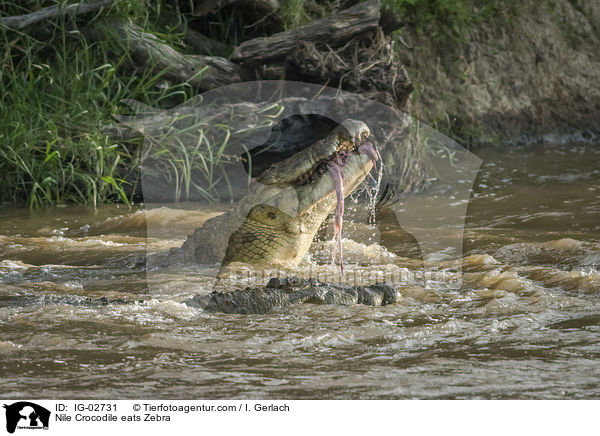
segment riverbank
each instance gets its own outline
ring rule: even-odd
[[[591,0],[534,2],[459,0],[444,2],[389,0],[380,2],[285,0],[267,3],[274,9],[262,15],[242,1],[234,6],[195,9],[184,2],[157,2],[148,7],[133,1],[120,2],[90,14],[60,16],[18,29],[0,26],[0,53],[2,60],[0,107],[0,203],[25,203],[32,207],[71,203],[98,205],[107,202],[142,202],[140,183],[141,138],[110,127],[115,115],[129,113],[122,100],[136,100],[153,107],[168,108],[181,104],[206,90],[234,81],[257,79],[300,80],[342,88],[379,101],[418,118],[465,146],[489,143],[502,144],[588,140],[600,131],[600,6]],[[394,161],[407,163],[398,191],[422,189],[428,176],[423,169],[423,157],[429,150],[413,142],[403,142]],[[300,49],[275,56],[261,50],[264,35],[285,39],[286,32],[295,32]],[[55,4],[51,1],[35,0],[26,6],[8,2],[0,13],[3,17],[24,14]],[[322,41],[315,40],[310,29],[335,28],[339,22],[352,23],[354,33],[330,35]],[[196,155],[193,165],[199,165],[213,150],[203,151]],[[178,173],[184,169],[174,157],[167,163]],[[117,32],[106,31],[112,23]]]
[[[464,143],[498,143],[508,145],[515,143],[560,143],[593,139],[600,133],[600,3],[587,0],[557,0],[544,2],[525,1],[512,9],[506,7],[504,16],[498,16],[473,24],[468,31],[463,32],[458,43],[450,43],[447,39],[439,40],[419,31],[416,25],[407,26],[401,34],[405,43],[397,46],[402,58],[419,85],[410,103],[411,111],[419,118]]]

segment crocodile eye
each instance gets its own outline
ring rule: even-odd
[[[289,278],[287,279],[289,287],[290,286],[298,286],[302,284],[302,279],[298,278]]]
[[[253,207],[248,213],[247,217],[252,220],[261,224],[271,226],[285,223],[292,218],[280,210],[270,205],[261,204]]]

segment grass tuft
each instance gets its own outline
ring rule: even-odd
[[[195,93],[188,85],[163,86],[161,75],[149,72],[133,74],[126,67],[126,57],[115,58],[110,51],[119,41],[87,42],[71,17],[41,22],[36,28],[17,31],[0,26],[0,202],[25,203],[33,208],[70,202],[98,205],[104,202],[130,203],[136,190],[136,182],[139,177],[139,158],[141,142],[116,143],[100,132],[101,125],[115,122],[113,116],[123,111],[121,99],[134,99],[150,105],[167,107],[183,102]],[[122,1],[109,12],[124,17],[136,17],[137,23],[148,30],[157,29],[167,33],[170,28],[160,24],[159,17],[164,14],[159,1],[153,10],[140,1]],[[27,13],[57,2],[30,1],[26,2],[3,2],[2,15],[7,16]]]

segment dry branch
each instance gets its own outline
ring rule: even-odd
[[[324,42],[333,47],[341,45],[359,34],[377,29],[379,19],[379,0],[369,0],[346,10],[321,19],[315,20],[304,26],[269,36],[256,38],[245,42],[236,47],[231,57],[233,61],[254,65],[282,59],[297,49],[301,42],[311,42],[315,43]]]
[[[6,26],[18,29],[22,29],[27,26],[41,21],[50,18],[67,15],[72,13],[76,15],[83,14],[111,5],[111,0],[97,0],[99,1],[77,3],[65,6],[56,5],[40,9],[32,13],[23,15],[6,17],[0,17],[0,23]]]
[[[164,78],[179,83],[187,83],[202,90],[206,90],[239,82],[245,80],[248,74],[244,68],[231,62],[224,58],[199,55],[185,55],[178,52],[154,35],[146,32],[134,25],[112,20],[106,20],[95,23],[86,29],[86,34],[97,40],[106,39],[107,35],[112,34],[116,40],[122,42],[121,49],[130,56],[136,68],[140,69],[164,72]]]
[[[380,29],[377,33],[367,38],[358,37],[350,41],[342,47],[335,50],[329,47],[319,49],[314,43],[304,43],[290,56],[286,60],[286,79],[320,84],[325,83],[332,87],[339,88],[359,94],[387,105],[403,108],[411,92],[413,87],[391,42]]]

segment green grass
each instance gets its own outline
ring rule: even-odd
[[[234,195],[230,179],[231,170],[238,174],[239,167],[230,165],[240,163],[239,149],[257,129],[271,127],[284,108],[278,103],[264,105],[261,109],[254,112],[255,122],[240,129],[239,120],[246,115],[236,113],[234,108],[230,108],[223,112],[218,103],[208,113],[219,118],[209,122],[193,113],[178,115],[161,120],[158,126],[146,126],[147,133],[151,138],[144,152],[146,156],[145,165],[147,174],[161,174],[168,183],[164,186],[169,192],[161,192],[173,201],[187,201],[193,198],[200,198],[206,201],[217,201],[232,200]],[[239,152],[231,153],[232,148]],[[251,174],[248,175],[250,182]]]
[[[76,21],[70,16],[42,21],[21,31],[0,27],[0,203],[23,203],[36,207],[72,202],[97,205],[106,202],[130,203],[135,198],[139,176],[142,141],[115,142],[101,132],[102,125],[115,123],[114,116],[128,111],[120,102],[124,99],[133,99],[154,107],[168,108],[184,102],[198,92],[186,84],[163,85],[163,73],[130,71],[127,55],[115,55],[123,42],[109,39],[98,42],[87,41],[79,32]],[[463,38],[474,25],[484,19],[511,15],[517,0],[384,0],[389,8],[413,21],[419,30],[431,37],[449,41]],[[220,141],[211,142],[210,132],[203,132],[196,146],[179,146],[175,137],[171,145],[153,150],[153,158],[165,158],[165,176],[174,181],[174,200],[189,198],[192,191],[198,191],[206,200],[216,200],[217,187],[229,184],[223,164],[227,161],[227,144]],[[83,21],[89,21],[108,14],[133,22],[177,49],[184,49],[177,25],[187,18],[170,1],[121,0],[105,12],[88,14]],[[282,15],[286,29],[297,27],[333,12],[339,5],[339,1],[282,0]],[[243,40],[247,29],[243,19],[235,13],[221,13],[208,28],[209,36],[226,43],[230,48]],[[75,0],[0,0],[0,14],[7,16],[24,14],[49,5],[70,3]]]
[[[145,151],[142,138],[127,142],[116,142],[102,133],[101,126],[116,123],[116,115],[136,115],[121,101],[134,100],[155,108],[172,108],[199,94],[197,90],[186,84],[164,84],[164,71],[131,72],[129,55],[123,51],[124,43],[108,35],[106,40],[89,42],[79,31],[76,23],[69,17],[45,21],[39,28],[20,31],[0,27],[0,203],[26,203],[32,208],[72,202],[97,206],[106,202],[130,203],[138,199],[142,151],[161,169],[160,173],[173,188],[172,201],[184,201],[196,194],[208,201],[220,201],[232,196],[226,166],[236,157],[228,155],[230,128],[225,124],[211,126],[213,132],[204,125],[191,124],[187,129],[172,129],[162,125],[168,133],[163,138],[159,131]],[[107,13],[130,20],[175,48],[181,48],[181,34],[177,33],[180,16],[165,6],[171,3],[152,2],[152,8],[144,6],[144,1],[121,1]],[[33,1],[23,5],[12,1],[1,11],[6,16],[27,13],[56,2]],[[264,113],[265,122],[270,122],[279,109],[275,107]],[[235,27],[234,18],[226,22]],[[87,16],[86,23],[95,17]]]
[[[113,54],[117,41],[88,42],[78,31],[76,24],[68,17],[45,21],[39,29],[19,31],[0,27],[0,202],[25,203],[33,207],[72,202],[97,205],[104,202],[130,202],[135,191],[139,173],[139,156],[141,143],[116,143],[101,133],[100,126],[116,122],[112,116],[123,112],[122,99],[134,99],[153,106],[169,107],[182,102],[195,93],[187,84],[160,88],[161,74],[151,73],[132,74],[125,66],[127,59]],[[151,17],[165,16],[160,8],[148,9],[139,1],[120,2],[110,13],[123,17],[136,17],[137,24],[164,32],[170,29]],[[30,1],[26,3],[2,2],[2,16],[26,13],[57,2]]]

